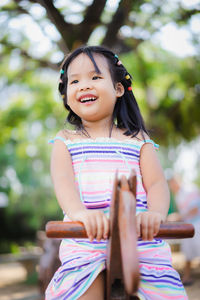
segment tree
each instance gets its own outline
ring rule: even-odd
[[[199,73],[198,68],[199,64],[198,49],[195,56],[184,60],[164,54],[160,55],[151,46],[151,38],[165,25],[172,21],[181,27],[188,27],[193,17],[199,14],[199,6],[184,6],[181,1],[175,1],[169,2],[157,0],[152,1],[144,0],[118,0],[115,5],[111,6],[110,1],[102,0],[67,1],[51,0],[26,1],[20,0],[7,0],[5,4],[1,4],[2,25],[0,57],[4,58],[11,65],[18,60],[18,70],[7,82],[6,86],[11,85],[14,80],[22,83],[24,76],[30,76],[31,71],[35,72],[37,68],[42,69],[47,68],[57,71],[64,55],[79,45],[93,42],[107,46],[118,53],[124,54],[129,53],[128,65],[132,65],[132,56],[136,57],[140,66],[137,70],[140,74],[139,83],[145,92],[144,100],[148,112],[146,117],[154,132],[163,142],[168,143],[170,135],[178,141],[182,137],[190,140],[199,133],[199,88],[198,83]],[[154,72],[156,61],[161,64],[171,65],[171,70],[164,68],[163,72],[174,73],[168,85],[163,88],[162,98],[158,99],[156,105],[151,104],[155,87],[149,84],[155,79]],[[148,49],[153,59],[150,64],[144,56],[144,46]],[[199,35],[195,32],[192,36],[197,50],[200,42]],[[44,51],[39,51],[42,39],[46,39],[47,45]],[[41,39],[34,38],[34,31],[41,35]],[[194,126],[190,127],[191,114]],[[156,72],[159,77],[165,75]],[[132,74],[136,73],[134,66]],[[190,110],[190,117],[186,112]],[[28,28],[33,29],[31,33]],[[170,114],[171,118],[166,120]]]
[[[3,16],[3,26],[8,29],[10,20],[18,18],[23,24],[24,16],[29,16],[38,26],[43,33],[47,35],[53,46],[55,51],[60,49],[63,53],[67,53],[79,45],[88,43],[94,34],[101,29],[101,33],[97,43],[110,47],[113,51],[124,52],[135,51],[142,42],[148,39],[157,31],[171,20],[182,26],[190,21],[192,17],[200,12],[198,7],[185,8],[181,2],[171,3],[167,3],[163,0],[156,0],[152,1],[144,0],[118,0],[113,8],[109,6],[110,1],[106,0],[81,1],[81,0],[75,2],[70,0],[64,2],[57,0],[41,0],[35,1],[29,0],[25,1],[21,0],[8,0],[6,4],[1,6],[1,12]],[[13,40],[10,36],[14,33],[7,30],[1,37],[1,42],[7,50],[19,49],[21,55],[29,59],[34,59],[30,53],[30,49],[31,45],[23,35],[23,33],[18,32],[18,39]],[[42,67],[57,69],[57,64],[51,62],[51,58],[47,55],[48,50],[44,57],[40,57],[39,64]],[[50,23],[51,30],[56,31],[58,35],[53,37],[47,27]],[[22,39],[25,38],[25,42],[21,44]]]
[[[43,228],[47,218],[58,218],[60,214],[51,185],[49,173],[49,160],[50,152],[47,148],[47,140],[53,136],[62,127],[66,116],[62,109],[62,105],[56,92],[59,74],[58,70],[64,55],[76,47],[84,43],[106,45],[115,52],[120,53],[120,58],[134,78],[133,89],[152,135],[163,145],[177,145],[183,139],[190,141],[199,134],[200,126],[200,93],[199,80],[200,74],[199,45],[200,41],[197,32],[192,35],[194,46],[196,50],[195,55],[184,58],[179,58],[167,52],[153,42],[154,35],[164,26],[173,20],[178,26],[190,28],[190,22],[199,12],[198,6],[184,7],[181,1],[147,0],[117,0],[112,7],[110,0],[79,0],[75,1],[47,0],[5,0],[0,2],[0,56],[1,60],[0,69],[0,125],[1,129],[0,142],[0,198],[3,192],[9,199],[9,206],[0,212],[0,225],[4,233],[4,250],[9,248],[6,239],[9,235],[12,240],[21,231],[21,237],[35,233],[36,229]],[[20,230],[16,233],[14,225],[16,221]]]

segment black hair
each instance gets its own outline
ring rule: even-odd
[[[88,55],[94,65],[96,73],[100,73],[99,67],[97,65],[94,58],[93,54],[98,54],[104,56],[106,59],[109,67],[112,80],[115,85],[118,81],[123,85],[124,89],[124,94],[117,100],[113,111],[112,120],[112,127],[115,121],[118,128],[125,129],[125,135],[135,137],[140,131],[148,134],[147,130],[146,130],[142,116],[136,100],[132,91],[131,86],[132,78],[118,58],[118,56],[108,49],[101,46],[83,46],[75,50],[65,58],[61,66],[61,71],[59,86],[58,88],[60,93],[62,96],[65,108],[69,111],[67,118],[67,120],[70,124],[75,125],[76,130],[82,130],[86,132],[84,128],[80,117],[73,112],[67,103],[67,86],[68,80],[67,73],[68,67],[73,60],[81,53]]]

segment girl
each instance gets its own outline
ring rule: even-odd
[[[103,47],[82,47],[77,49],[65,59],[62,66],[59,86],[59,90],[63,98],[65,108],[69,111],[67,119],[69,123],[75,126],[75,131],[64,130],[60,131],[52,142],[54,143],[51,161],[51,173],[57,199],[64,213],[64,220],[82,221],[85,226],[89,239],[63,239],[60,248],[61,267],[57,270],[46,291],[46,299],[79,299],[83,300],[104,299],[104,274],[106,258],[106,247],[109,230],[109,208],[115,172],[128,176],[133,167],[137,174],[137,233],[143,237],[138,240],[138,248],[140,263],[141,282],[138,294],[139,299],[187,299],[186,295],[178,274],[171,266],[171,256],[169,246],[162,240],[153,238],[158,231],[161,222],[166,219],[169,205],[169,194],[167,185],[155,151],[156,145],[149,137],[138,106],[131,89],[131,77],[116,55]]]

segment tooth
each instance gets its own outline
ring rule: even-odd
[[[84,103],[90,101],[94,101],[98,98],[94,97],[90,97],[92,98],[83,98],[79,101],[82,103]]]

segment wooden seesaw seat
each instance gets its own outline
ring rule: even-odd
[[[106,300],[128,300],[139,299],[136,295],[139,285],[140,279],[139,264],[137,250],[137,241],[135,213],[136,213],[136,175],[133,171],[128,180],[123,175],[120,180],[116,173],[111,201],[110,222],[110,235],[108,241],[107,255],[106,292]],[[73,222],[51,221],[46,224],[46,235],[50,238],[87,238],[87,235],[83,225],[81,222]],[[170,239],[191,238],[194,234],[194,229],[193,225],[179,222],[168,222],[161,224],[159,232],[155,238]]]

